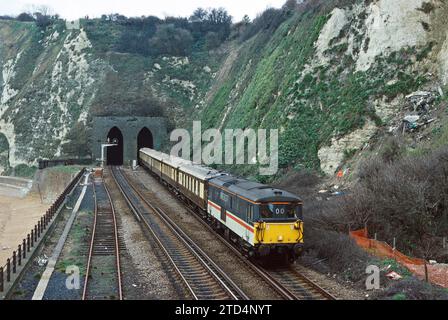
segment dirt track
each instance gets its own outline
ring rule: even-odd
[[[6,259],[12,256],[12,252],[17,249],[18,244],[21,243],[22,239],[27,235],[37,222],[40,217],[44,214],[48,207],[48,204],[41,204],[40,197],[37,195],[32,194],[22,199],[12,197],[0,196],[0,266],[2,266],[6,263]]]

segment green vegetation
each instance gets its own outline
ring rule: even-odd
[[[196,10],[189,18],[126,17],[114,14],[103,16],[99,19],[82,19],[81,24],[92,46],[80,52],[66,52],[63,45],[79,36],[79,32],[66,32],[61,21],[57,19],[43,28],[31,22],[6,21],[10,28],[15,28],[24,34],[17,43],[21,53],[12,87],[21,91],[4,115],[16,127],[16,149],[31,160],[38,158],[52,158],[62,150],[63,156],[82,157],[90,154],[89,137],[92,116],[168,116],[174,125],[188,128],[192,120],[202,120],[203,129],[214,128],[254,128],[278,129],[280,134],[279,162],[281,169],[278,176],[267,179],[257,175],[259,169],[254,166],[232,166],[227,169],[268,183],[290,169],[307,168],[320,170],[318,150],[331,142],[332,138],[339,138],[363,126],[369,120],[380,126],[384,125],[375,112],[372,101],[385,97],[389,100],[418,89],[428,82],[427,75],[413,67],[416,60],[423,61],[433,49],[434,42],[423,47],[408,48],[378,58],[367,72],[356,72],[355,54],[368,47],[370,42],[361,32],[366,15],[361,13],[346,25],[323,53],[324,61],[316,54],[315,43],[333,8],[351,5],[353,1],[328,2],[319,0],[298,4],[292,0],[279,9],[268,9],[252,22],[247,18],[233,25],[226,10]],[[61,77],[57,77],[56,61],[62,63]],[[68,75],[69,64],[73,72],[86,77],[79,79],[73,74]],[[346,150],[346,160],[353,156],[355,150]],[[48,40],[55,30],[59,33],[58,39]],[[81,114],[87,114],[86,121],[78,122]],[[20,21],[30,21],[30,16],[22,15]],[[354,43],[349,46],[347,38],[350,34]],[[10,56],[19,55],[12,49]]]
[[[399,293],[395,294],[392,298],[392,300],[407,300],[406,295],[405,293]]]
[[[18,165],[11,170],[13,171],[9,173],[13,175],[13,176],[25,178],[33,178],[37,170],[37,167],[31,166],[29,166],[25,164],[20,164]]]
[[[56,270],[62,273],[65,273],[67,267],[75,265],[80,268],[80,276],[85,275],[86,271],[86,265],[84,248],[81,245],[88,242],[86,242],[90,235],[89,228],[85,228],[91,221],[92,212],[80,212],[70,232],[69,241],[69,245],[71,246],[71,250],[65,254],[64,258],[58,261],[55,267]]]
[[[385,260],[381,260],[379,268],[382,269],[390,266],[389,270],[397,272],[400,276],[405,277],[411,277],[413,276],[411,272],[406,268],[393,259],[383,259]]]
[[[49,168],[47,170],[55,172],[59,172],[63,173],[74,174],[78,173],[83,167],[84,166],[57,166]]]
[[[416,56],[422,57],[428,54],[428,48],[408,48],[394,53],[387,57],[380,56],[367,72],[355,72],[355,63],[347,53],[348,43],[336,43],[323,54],[330,60],[329,66],[317,66],[305,72],[305,68],[314,57],[314,44],[327,20],[328,16],[324,13],[308,12],[299,12],[278,27],[273,35],[269,36],[261,32],[244,44],[232,69],[231,77],[222,84],[209,105],[202,113],[203,128],[219,127],[225,113],[227,113],[225,128],[280,128],[280,140],[279,161],[281,169],[300,166],[316,169],[321,168],[317,153],[320,147],[330,142],[332,138],[345,135],[363,126],[368,118],[381,127],[382,122],[369,106],[371,99],[385,96],[389,99],[393,99],[399,94],[406,94],[416,90],[428,81],[425,77],[410,68]],[[257,168],[233,168],[240,174],[255,174]],[[349,150],[347,156],[351,156],[353,152]]]

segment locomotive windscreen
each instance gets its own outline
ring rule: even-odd
[[[262,204],[260,207],[260,212],[261,218],[270,219],[287,218],[285,219],[292,218],[301,218],[302,212],[301,204],[293,203],[269,203],[267,204]]]

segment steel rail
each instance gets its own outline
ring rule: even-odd
[[[122,280],[121,273],[120,250],[119,243],[117,222],[115,210],[109,191],[105,183],[103,181],[103,185],[109,201],[111,211],[113,226],[113,240],[114,244],[115,264],[115,268],[117,276],[117,286],[118,296],[119,300],[123,300]],[[98,207],[99,207],[96,190],[95,181],[93,181],[92,184],[93,188],[94,200],[94,205],[95,209],[94,214],[94,219],[92,232],[88,256],[88,260],[87,265],[83,291],[82,300],[88,300],[88,295],[89,281],[91,274],[92,263],[94,252],[95,242],[98,241],[97,236],[98,212]]]
[[[118,171],[123,179],[129,187],[139,199],[157,215],[168,228],[184,245],[195,257],[207,271],[231,297],[233,299],[237,300],[242,299],[246,300],[249,299],[245,293],[235,284],[215,262],[184,233],[163,210],[155,206],[149,201],[146,198],[119,168],[112,168],[112,175],[117,183],[117,176],[115,170]],[[175,269],[192,293],[195,299],[199,298],[194,292],[194,288],[189,284],[187,279],[183,275],[170,255],[164,244],[160,241],[159,237],[156,233],[146,221],[140,213],[142,219],[152,232],[164,252],[168,257],[171,263],[174,265]],[[129,199],[128,203],[133,202]],[[136,209],[134,205],[134,210]]]

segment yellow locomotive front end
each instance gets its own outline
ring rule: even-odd
[[[259,256],[280,255],[288,256],[291,261],[295,260],[301,253],[303,249],[304,239],[303,235],[304,227],[302,216],[302,203],[269,203],[260,205],[260,220],[254,224],[254,245],[257,249]]]

